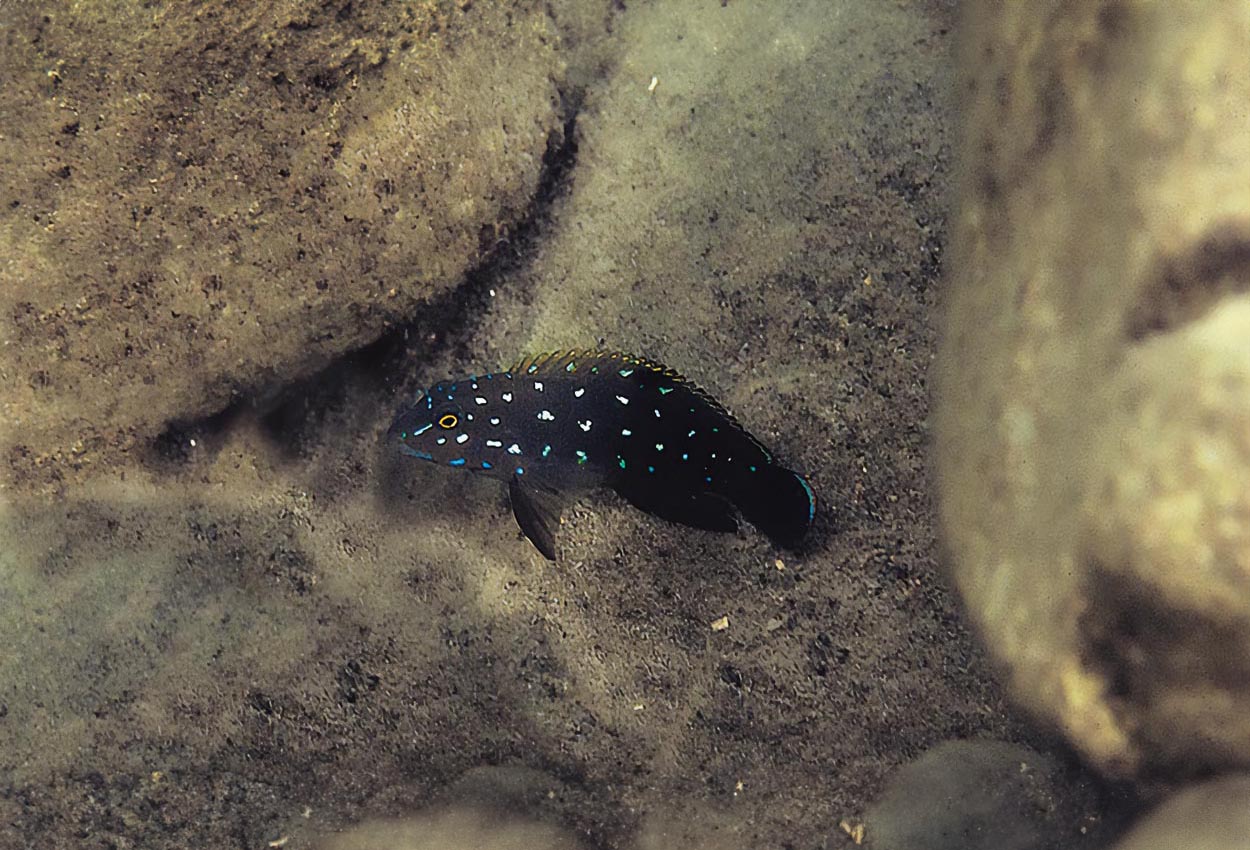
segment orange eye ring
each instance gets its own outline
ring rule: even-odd
[[[452,429],[456,427],[459,421],[458,417],[454,414],[448,413],[441,416],[438,420],[438,425],[444,429]]]

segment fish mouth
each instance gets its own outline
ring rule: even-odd
[[[397,416],[388,429],[386,433],[386,439],[389,441],[399,441],[400,439],[399,435],[401,432],[401,423],[405,414],[401,414]]]
[[[425,390],[419,390],[412,402],[402,407],[386,432],[386,439],[391,440],[401,440],[400,434],[407,430],[413,430],[408,427],[408,423],[420,402],[426,398]]]
[[[408,408],[400,413],[389,428],[386,436],[388,441],[395,443],[402,454],[424,460],[430,461],[434,460],[431,454],[414,448],[408,444],[407,439],[418,436],[433,427],[433,423],[426,423],[414,429],[411,424],[415,420],[420,422],[413,408]]]

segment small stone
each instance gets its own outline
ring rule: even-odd
[[[1188,788],[1174,795],[1135,825],[1112,850],[1171,850],[1175,848],[1200,848],[1204,850],[1242,850],[1250,845],[1250,777],[1244,774],[1219,779]]]
[[[1081,785],[1068,781],[1050,759],[1023,746],[996,741],[953,741],[940,744],[893,773],[882,796],[871,806],[864,819],[873,846],[895,850],[1041,850],[1048,847],[1073,846],[1084,822],[1082,806],[1094,807],[1092,791],[1082,800]]]

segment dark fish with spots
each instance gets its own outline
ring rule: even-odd
[[[546,558],[555,560],[555,536],[564,494],[598,486],[610,486],[636,507],[667,520],[713,531],[735,532],[738,512],[781,547],[795,547],[809,530],[816,506],[813,492],[804,477],[776,463],[771,453],[710,396],[664,365],[618,353],[569,351],[544,354],[524,361],[503,372],[438,384],[423,393],[397,417],[388,434],[408,456],[509,481],[511,504],[520,528]]]

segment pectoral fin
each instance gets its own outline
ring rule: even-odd
[[[559,492],[536,481],[523,480],[522,476],[513,475],[509,484],[510,502],[518,525],[523,533],[548,560],[556,561],[555,532],[559,525],[562,502]]]

